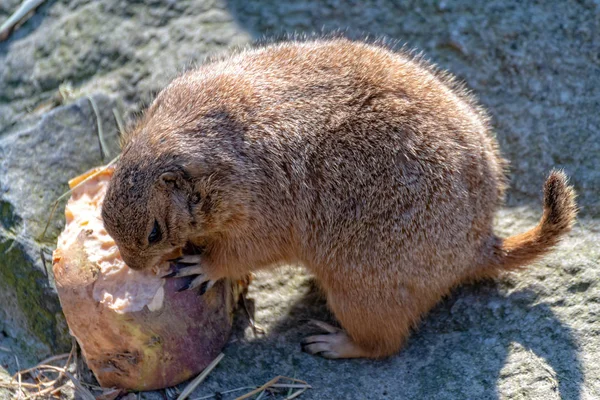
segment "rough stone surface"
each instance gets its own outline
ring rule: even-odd
[[[88,99],[84,98],[70,105],[58,108],[43,116],[37,123],[0,137],[0,255],[0,332],[2,337],[19,339],[28,355],[42,356],[69,347],[70,342],[58,300],[43,265],[41,252],[51,264],[51,252],[64,221],[64,201],[58,208],[43,239],[42,235],[54,202],[61,194],[68,190],[67,180],[102,162],[95,115]],[[105,95],[92,96],[99,109],[106,140],[111,146],[113,157],[118,153],[115,124],[111,110],[115,103]]]
[[[280,373],[309,381],[315,387],[300,398],[397,399],[429,398],[600,399],[600,253],[598,249],[600,208],[600,4],[592,0],[553,2],[473,1],[307,0],[294,2],[229,0],[132,1],[49,1],[6,42],[0,43],[0,141],[40,119],[40,104],[54,97],[60,84],[71,82],[80,96],[100,90],[124,101],[127,116],[137,113],[175,73],[213,53],[266,36],[343,29],[350,36],[384,36],[424,51],[427,57],[464,80],[490,112],[503,152],[511,162],[511,184],[506,207],[498,215],[499,232],[508,235],[532,227],[541,212],[541,186],[550,168],[564,168],[577,188],[582,214],[577,227],[555,253],[523,272],[495,282],[460,288],[429,315],[401,354],[384,361],[324,361],[299,352],[298,339],[311,332],[305,318],[325,318],[323,304],[300,269],[291,268],[259,276],[250,293],[256,302],[256,320],[268,333],[256,339],[243,324],[243,315],[224,359],[197,392],[198,396],[266,381]],[[24,201],[13,209],[1,207],[2,221],[27,214]],[[59,179],[59,173],[32,163],[29,170],[39,177]],[[9,0],[0,3],[0,20],[21,1]],[[60,151],[72,152],[76,145],[65,142]],[[28,230],[43,229],[33,219]],[[145,398],[161,398],[159,393],[147,393]],[[93,123],[82,121],[87,134]],[[11,308],[2,303],[0,314]],[[53,196],[45,192],[47,205]],[[6,155],[0,152],[0,166]]]

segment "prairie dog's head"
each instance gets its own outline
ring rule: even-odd
[[[126,264],[133,269],[151,268],[174,249],[184,247],[188,241],[200,242],[237,229],[244,225],[251,200],[252,168],[246,157],[247,145],[242,134],[243,128],[236,121],[235,108],[223,101],[214,102],[214,87],[209,98],[205,96],[204,88],[179,78],[160,93],[138,125],[127,138],[102,206],[102,216],[105,228],[115,241]]]
[[[194,225],[194,217],[191,213],[196,198],[184,172],[175,165],[170,167],[155,159],[156,165],[128,163],[127,159],[116,168],[102,206],[102,217],[105,228],[115,241],[126,264],[133,269],[141,269],[156,265],[164,255],[186,244],[190,231]]]

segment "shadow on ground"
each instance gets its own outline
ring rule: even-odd
[[[582,368],[578,355],[578,346],[570,328],[562,323],[554,314],[549,305],[540,302],[537,294],[530,290],[517,291],[507,296],[492,282],[459,288],[432,311],[413,335],[401,353],[383,361],[353,360],[324,360],[301,352],[299,343],[302,338],[315,332],[308,322],[311,318],[332,321],[322,296],[311,279],[307,278],[304,283],[305,293],[293,303],[288,313],[273,325],[266,336],[248,340],[240,339],[248,328],[245,313],[238,313],[233,342],[226,349],[225,368],[229,385],[238,380],[240,385],[259,383],[279,374],[300,378],[309,382],[316,389],[306,398],[387,398],[400,399],[423,398],[449,399],[462,398],[497,399],[516,389],[500,387],[502,379],[520,373],[521,368],[538,369],[533,373],[528,370],[525,385],[536,385],[541,392],[551,392],[563,399],[581,399],[580,384],[583,380]],[[216,375],[216,382],[209,382],[210,389],[219,390],[214,386],[221,378]],[[201,394],[212,393],[204,389]]]

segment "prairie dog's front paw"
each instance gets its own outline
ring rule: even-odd
[[[171,272],[168,274],[163,276],[163,278],[181,277],[200,274],[205,273],[201,264],[202,260],[201,255],[184,255],[175,259],[169,260],[171,269]]]
[[[216,281],[209,279],[202,265],[202,255],[185,255],[171,261],[171,272],[168,274],[163,276],[163,278],[190,277],[194,276],[194,278],[177,291],[182,291],[194,289],[200,286],[200,294],[202,295],[214,285]]]

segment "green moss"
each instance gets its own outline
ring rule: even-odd
[[[9,230],[14,226],[20,223],[21,219],[14,213],[14,208],[12,204],[8,202],[4,201],[0,201],[0,223],[4,229]]]
[[[52,293],[45,283],[46,277],[43,272],[36,268],[32,267],[32,263],[21,244],[10,238],[4,237],[0,239],[0,279],[15,291],[19,308],[26,318],[29,331],[41,342],[48,346],[54,352],[65,351],[69,349],[68,337],[65,333],[64,325],[61,321],[60,305],[57,296]]]

